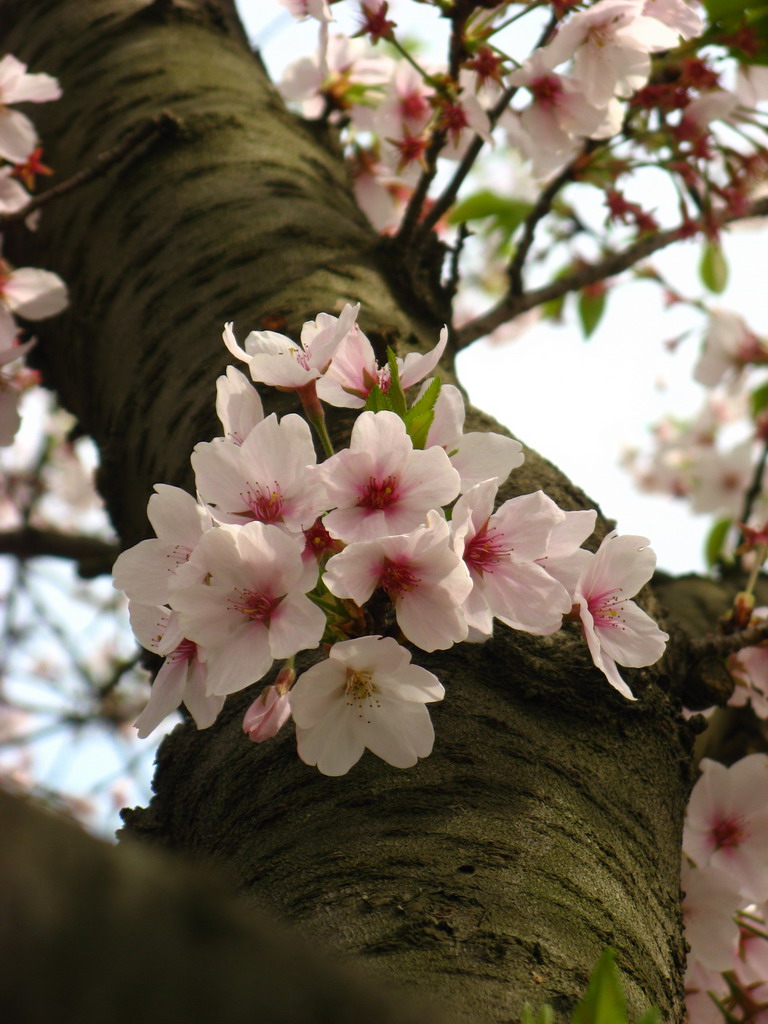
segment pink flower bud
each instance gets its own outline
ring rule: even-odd
[[[278,682],[274,685],[266,687],[245,713],[243,724],[243,730],[253,742],[262,742],[275,736],[292,714],[288,694],[287,680],[280,681],[285,672],[295,677],[293,670],[283,669],[278,677]]]

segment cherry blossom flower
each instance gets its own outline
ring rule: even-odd
[[[467,625],[461,607],[473,587],[465,566],[449,545],[449,526],[440,514],[433,510],[428,515],[426,524],[409,533],[351,544],[328,561],[323,579],[329,590],[338,597],[349,598],[361,607],[380,586],[393,602],[399,627],[410,641],[425,650],[446,649],[467,637]]]
[[[234,367],[228,366],[225,374],[217,378],[217,391],[216,410],[225,432],[225,439],[237,445],[241,445],[252,429],[264,419],[263,405],[257,391],[243,374]]]
[[[735,313],[725,310],[711,310],[709,318],[709,323],[702,350],[693,372],[694,379],[707,387],[715,387],[725,378],[735,382],[746,365],[751,363],[762,364],[768,362],[768,346],[748,328],[742,317]]]
[[[766,922],[766,911],[768,904],[764,904],[761,914],[755,906],[740,915],[738,952],[734,969],[742,986],[750,986],[768,981],[768,940],[763,936],[767,933]]]
[[[692,458],[688,473],[691,480],[690,495],[691,506],[695,512],[706,512],[737,516],[741,511],[744,496],[751,482],[754,473],[753,462],[753,443],[750,438],[724,452],[710,447],[691,452]]]
[[[768,719],[768,645],[761,645],[744,648],[728,657],[726,664],[737,684],[731,697],[728,702],[729,706],[741,706],[749,702],[755,714],[760,718]],[[765,621],[768,614],[768,608],[763,607],[754,609],[752,624],[757,624]]]
[[[16,336],[18,330],[13,313],[29,320],[40,320],[56,315],[67,306],[68,300],[66,288],[62,280],[55,273],[35,268],[22,268],[14,269],[5,261],[0,258],[0,346],[11,344]]]
[[[10,54],[0,59],[0,156],[15,164],[23,163],[38,143],[37,134],[30,120],[22,113],[9,109],[8,104],[23,102],[44,102],[58,99],[62,94],[56,79],[44,73],[29,74],[26,65]]]
[[[520,113],[520,124],[533,144],[529,154],[537,167],[540,149],[549,154],[561,155],[570,153],[574,147],[574,139],[583,137],[606,138],[616,134],[621,127],[622,111],[619,102],[611,100],[605,109],[595,107],[585,98],[581,86],[570,78],[555,74],[548,65],[543,50],[538,48],[522,67],[508,76],[509,85],[527,87],[533,95],[533,103]],[[605,115],[610,109],[610,117]]]
[[[357,123],[361,128],[366,127],[382,136],[399,135],[404,128],[412,135],[420,135],[426,127],[432,115],[432,109],[430,103],[434,90],[428,86],[423,77],[414,67],[404,61],[396,64],[391,78],[386,82],[380,103],[364,109],[358,117]],[[369,120],[367,126],[365,122],[366,112]]]
[[[178,570],[168,603],[180,614],[180,624],[186,637],[212,650],[207,651],[208,693],[227,694],[239,690],[263,677],[276,659],[288,658],[300,650],[317,647],[325,628],[325,614],[305,595],[314,586],[317,576],[317,564],[302,559],[303,540],[289,535],[276,526],[251,521],[243,526],[223,525],[204,534],[187,563]]]
[[[687,968],[685,978],[685,998],[688,1021],[692,1024],[723,1024],[723,1014],[712,998],[721,999],[728,996],[729,988],[721,972],[707,969],[698,961],[692,959]]]
[[[327,488],[329,506],[336,508],[325,516],[324,524],[331,535],[346,542],[361,541],[407,532],[422,523],[428,511],[448,504],[458,494],[460,479],[444,451],[438,447],[415,451],[402,420],[392,412],[363,412],[354,423],[349,449],[335,454],[314,470]]]
[[[485,480],[468,491],[457,501],[452,518],[453,547],[467,566],[473,583],[473,588],[464,607],[468,624],[481,635],[491,635],[493,616],[511,627],[542,635],[550,634],[560,629],[563,614],[570,610],[572,602],[564,587],[534,560],[545,555],[552,530],[566,515],[541,491],[507,500],[494,514],[493,507],[499,480]]]
[[[343,775],[358,761],[366,748],[389,764],[401,768],[410,767],[431,753],[434,741],[434,730],[425,704],[443,699],[445,691],[438,679],[425,669],[412,664],[409,652],[389,637],[368,636],[333,644],[328,659],[315,665],[300,676],[290,694],[291,708],[296,727],[298,753],[303,761],[329,776]]]
[[[440,152],[441,157],[451,160],[460,160],[475,134],[488,143],[492,142],[490,121],[487,113],[475,95],[464,89],[456,100],[437,103],[436,124],[437,128],[446,133],[446,144]]]
[[[168,603],[169,587],[179,567],[186,563],[203,535],[212,525],[211,518],[203,507],[185,490],[165,484],[156,484],[148,503],[147,515],[157,537],[142,541],[118,556],[113,568],[113,585],[124,591],[133,602],[151,605],[164,605]]]
[[[643,14],[642,0],[599,0],[588,9],[576,12],[560,27],[554,40],[544,48],[545,62],[552,69],[573,56],[574,62],[573,78],[578,81],[588,102],[598,108],[606,106],[614,95],[627,98],[647,83],[651,69],[650,53],[675,48],[678,44],[678,33],[657,19]]]
[[[319,399],[335,407],[362,408],[374,386],[378,386],[385,394],[389,390],[390,372],[388,366],[380,367],[370,341],[362,331],[355,325],[338,346],[327,370],[316,386]],[[448,333],[445,327],[441,329],[438,344],[428,353],[409,353],[403,358],[397,357],[398,373],[402,389],[406,391],[429,375],[437,365],[447,345]]]
[[[434,408],[434,418],[429,430],[425,447],[440,446],[448,454],[451,464],[460,474],[460,489],[463,493],[482,481],[495,478],[502,484],[511,471],[524,463],[522,445],[515,439],[493,432],[476,432],[462,433],[466,411],[463,397],[458,389],[450,385],[443,385]],[[419,398],[430,384],[428,380],[421,390]]]
[[[765,796],[768,791],[768,757],[764,754],[751,754],[734,763],[730,768],[706,758],[701,763],[702,774],[691,793],[683,836],[683,850],[701,868],[708,867],[727,876],[747,899],[761,901],[768,897],[768,803]]]
[[[202,442],[195,446],[191,461],[200,498],[211,508],[211,513],[219,522],[238,523],[257,521],[284,525],[287,530],[297,533],[311,526],[319,514],[329,507],[325,490],[320,480],[307,474],[307,468],[317,462],[309,427],[305,420],[292,413],[279,420],[273,413],[251,429],[241,445]]]
[[[303,327],[300,346],[282,334],[271,331],[255,331],[248,334],[242,349],[236,342],[231,323],[226,324],[223,336],[226,346],[235,357],[247,363],[253,380],[284,390],[298,390],[319,378],[326,369],[337,347],[355,322],[360,306],[347,304],[338,318],[322,313],[313,321],[306,322]]]
[[[581,620],[584,636],[595,664],[617,690],[630,700],[636,699],[618,672],[616,664],[637,667],[653,664],[662,656],[668,635],[641,609],[631,599],[651,577],[657,560],[647,538],[629,535],[619,536],[615,531],[606,536],[596,554],[589,561],[575,588],[574,602]]]
[[[724,971],[733,969],[738,946],[738,928],[735,918],[736,911],[743,905],[743,900],[731,880],[713,871],[694,867],[684,862],[682,866],[681,886],[684,896],[682,907],[686,939],[690,946],[688,962],[697,961],[709,970]]]
[[[356,125],[358,114],[362,116],[360,128],[368,128],[369,117],[367,104],[360,102],[363,96],[374,95],[378,98],[384,85],[391,79],[396,64],[388,57],[375,53],[365,41],[340,35],[334,35],[322,42],[318,54],[313,57],[302,57],[288,66],[278,84],[279,91],[286,100],[300,102],[303,116],[307,118],[320,118],[330,107],[333,118],[338,118],[343,111]]]
[[[183,702],[194,719],[198,729],[208,728],[215,721],[224,703],[224,697],[207,694],[207,673],[202,650],[193,642],[184,638],[178,620],[178,615],[166,608],[130,603],[130,618],[133,632],[142,646],[166,658],[153,683],[149,701],[135,723],[139,738],[146,738]]]

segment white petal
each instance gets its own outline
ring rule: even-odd
[[[2,297],[11,311],[24,318],[34,320],[43,319],[57,314],[67,307],[68,300],[66,288],[62,280],[55,273],[35,268],[19,268],[11,273],[2,290]]]

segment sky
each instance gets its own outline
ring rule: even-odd
[[[605,515],[616,520],[619,531],[649,537],[662,568],[675,573],[704,570],[703,545],[712,517],[692,514],[681,500],[640,493],[620,463],[627,448],[650,449],[649,426],[667,412],[682,418],[695,414],[704,399],[704,390],[692,380],[691,371],[698,353],[704,318],[686,309],[665,310],[660,288],[648,282],[635,282],[612,291],[602,323],[587,343],[583,340],[571,304],[563,326],[539,322],[517,340],[501,345],[479,340],[460,356],[458,370],[471,400],[560,467],[598,503]],[[317,22],[297,23],[276,0],[238,0],[239,9],[252,41],[260,48],[274,78],[297,56],[310,55],[317,46]],[[742,228],[725,236],[724,249],[730,265],[730,283],[714,304],[740,313],[757,333],[768,333],[768,311],[760,300],[758,268],[764,264],[764,237],[755,228]],[[696,274],[702,243],[690,240],[654,257],[654,264],[683,294],[701,297],[703,290]],[[435,38],[434,11],[407,0],[389,0],[396,22],[421,38]],[[340,30],[354,24],[355,3],[335,4]],[[646,209],[663,202],[656,178],[648,179]],[[664,344],[689,329],[692,335],[672,354]]]

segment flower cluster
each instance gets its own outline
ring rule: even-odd
[[[26,115],[11,108],[10,104],[24,102],[42,102],[59,99],[61,92],[57,80],[44,73],[29,74],[27,66],[12,55],[0,58],[0,161],[0,214],[11,214],[23,209],[31,198],[23,185],[33,187],[36,175],[52,173],[41,161],[42,150],[34,127]],[[0,257],[0,367],[16,363],[34,343],[19,344],[19,328],[15,316],[30,320],[44,319],[62,311],[67,304],[66,287],[56,274],[37,268],[14,268]],[[11,444],[19,424],[17,408],[19,389],[23,381],[23,371],[10,375],[0,373],[0,446]]]
[[[683,838],[684,863],[682,872],[683,910],[687,939],[690,946],[686,978],[686,997],[690,1019],[700,1024],[722,1021],[763,1021],[768,997],[768,812],[765,798],[768,785],[768,755],[752,753],[728,768],[707,758],[701,762],[702,773],[689,802]]]
[[[287,68],[278,86],[286,99],[299,105],[305,117],[328,119],[344,128],[358,202],[380,231],[394,231],[416,181],[438,148],[440,158],[460,159],[474,136],[488,142],[497,124],[537,178],[548,178],[580,155],[586,140],[620,139],[628,124],[631,136],[669,172],[698,188],[712,171],[717,144],[712,125],[719,121],[761,130],[754,112],[766,86],[760,67],[744,62],[732,89],[725,88],[715,59],[688,55],[694,41],[706,31],[701,12],[683,0],[599,0],[586,9],[565,11],[528,57],[505,52],[506,5],[481,4],[467,19],[462,36],[451,49],[462,54],[457,68],[426,65],[399,40],[386,0],[361,1],[359,30],[353,38],[328,32],[333,16],[326,0],[283,0],[295,18],[315,18],[320,24],[320,44],[314,57],[300,57]],[[754,171],[746,158],[736,167],[730,150],[717,193],[730,206],[743,200],[746,186]],[[611,216],[645,231],[655,226],[654,218],[614,189],[609,189]],[[615,167],[603,166],[600,172],[616,181],[631,165],[624,157]],[[653,55],[663,54],[664,74],[654,75]],[[382,38],[393,44],[389,54],[376,47]]]
[[[120,555],[114,567],[115,584],[130,597],[132,627],[143,646],[165,658],[148,705],[136,724],[143,737],[183,701],[201,729],[213,723],[226,696],[264,678],[277,659],[284,667],[248,711],[243,727],[252,739],[265,740],[293,716],[300,758],[332,776],[347,772],[367,747],[392,765],[405,768],[431,752],[434,732],[424,704],[443,698],[443,687],[433,674],[415,665],[400,639],[428,653],[491,637],[494,618],[513,628],[541,635],[555,633],[567,615],[580,621],[594,662],[624,696],[634,699],[616,667],[650,665],[662,655],[667,636],[631,599],[654,571],[655,557],[643,537],[608,535],[595,555],[580,547],[595,526],[595,511],[564,512],[541,491],[512,498],[493,510],[498,487],[523,460],[520,443],[503,435],[463,433],[464,407],[459,391],[430,376],[447,344],[447,330],[431,353],[398,357],[390,350],[384,367],[357,323],[358,307],[346,306],[338,318],[325,313],[304,325],[300,344],[272,331],[251,331],[241,348],[229,323],[223,334],[228,349],[248,367],[253,381],[296,393],[325,448],[326,459],[318,464],[308,422],[297,414],[265,416],[259,395],[240,371],[231,366],[217,382],[217,408],[224,436],[197,445],[192,456],[198,499],[177,488],[158,484],[147,511],[156,535]],[[325,427],[323,403],[359,410],[347,448],[334,452]],[[295,680],[294,655],[322,644],[329,656]]]

